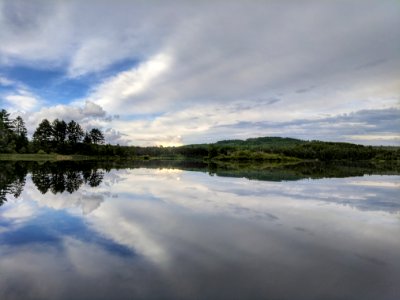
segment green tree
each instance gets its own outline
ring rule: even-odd
[[[0,112],[0,122],[6,130],[12,131],[13,127],[13,126],[12,122],[10,118],[10,114],[4,109],[3,108]]]
[[[59,145],[64,143],[66,139],[67,133],[67,125],[65,121],[63,120],[55,119],[52,124],[54,141]]]
[[[20,116],[16,116],[18,117],[12,122],[13,126],[13,130],[15,135],[15,138],[16,150],[23,153],[26,152],[28,145],[27,130],[25,124],[23,120]]]
[[[86,131],[83,139],[83,143],[87,144],[91,144],[92,143],[92,139],[90,134],[88,134],[90,133]]]
[[[13,125],[11,119],[10,121],[9,113],[4,109],[3,108],[0,112],[0,152],[5,153],[11,153],[15,151],[15,136],[13,130]]]
[[[210,145],[208,149],[208,158],[211,159],[217,156],[218,154],[218,147],[217,147],[214,145]]]
[[[84,132],[80,125],[76,122],[73,120],[71,120],[67,125],[67,136],[68,142],[72,144],[76,144],[81,141],[84,136]]]
[[[33,135],[33,137],[34,143],[41,147],[44,150],[49,151],[51,148],[51,143],[53,139],[53,130],[52,126],[48,120],[47,119],[43,119],[36,129]]]
[[[91,140],[94,144],[103,144],[104,142],[104,136],[102,132],[97,128],[93,128],[89,133]]]

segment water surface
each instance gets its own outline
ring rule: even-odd
[[[348,171],[350,177],[305,175],[297,170],[281,172],[265,171],[261,173],[247,170],[231,172],[227,170],[208,172],[201,168],[141,167],[115,168],[90,165],[80,167],[54,164],[32,165],[2,163],[0,185],[0,299],[394,299],[400,299],[400,224],[399,175],[365,175]]]

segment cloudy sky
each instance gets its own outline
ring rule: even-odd
[[[99,127],[105,131],[108,142],[141,145],[175,145],[260,136],[286,136],[299,138],[355,142],[365,144],[400,145],[400,2],[396,0],[297,1],[239,0],[194,1],[74,0],[65,1],[35,0],[0,0],[0,107],[24,118],[31,134],[42,118],[76,120],[86,128]]]

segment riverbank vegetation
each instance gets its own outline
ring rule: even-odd
[[[34,132],[30,141],[24,121],[21,117],[11,119],[9,113],[3,109],[0,113],[0,160],[83,160],[92,159],[96,160],[107,159],[142,160],[158,159],[181,160],[187,159],[204,161],[218,164],[256,162],[283,163],[291,163],[314,160],[323,161],[336,161],[340,160],[384,162],[389,161],[400,163],[400,147],[385,147],[367,146],[348,143],[334,142],[308,141],[290,138],[268,137],[251,138],[246,140],[226,140],[208,144],[197,144],[174,147],[155,146],[151,147],[125,146],[106,144],[104,135],[100,129],[96,128],[84,131],[80,124],[72,120],[67,123],[63,120],[56,119],[51,122],[46,119],[42,120]]]

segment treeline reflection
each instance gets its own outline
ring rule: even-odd
[[[9,194],[13,195],[16,198],[18,198],[22,192],[25,184],[26,179],[27,171],[23,163],[1,163],[0,168],[1,166],[0,175],[0,206],[6,201],[6,195]]]
[[[27,173],[31,174],[32,181],[38,190],[43,194],[50,192],[54,194],[67,192],[72,193],[76,191],[83,185],[94,187],[100,186],[106,172],[114,169],[128,169],[141,168],[164,169],[176,169],[188,171],[206,172],[211,175],[246,178],[252,180],[275,181],[293,181],[302,179],[339,178],[369,175],[400,175],[400,164],[377,164],[359,162],[355,163],[346,161],[332,163],[310,162],[291,165],[257,164],[209,164],[199,161],[163,161],[90,161],[76,162],[72,161],[48,162],[0,161],[0,206],[5,202],[7,194],[18,198],[24,189]]]
[[[96,187],[102,182],[105,172],[94,169],[90,169],[78,170],[70,168],[62,168],[52,165],[47,165],[47,166],[35,169],[32,172],[32,181],[40,192],[44,194],[51,190],[52,194],[67,192],[72,193],[78,190],[83,184],[87,184],[91,187]]]
[[[103,180],[105,172],[111,171],[108,169],[100,169],[98,165],[94,163],[60,162],[55,163],[45,162],[47,163],[27,162],[18,161],[20,162],[0,162],[1,169],[0,174],[0,206],[6,201],[6,195],[8,194],[18,198],[21,194],[25,185],[27,173],[31,174],[32,181],[38,190],[43,194],[50,192],[54,194],[66,192],[71,193],[75,192],[84,184],[93,187],[99,186]]]

